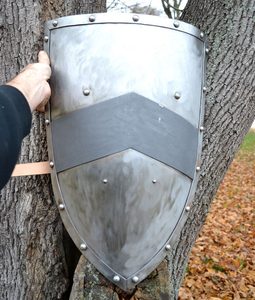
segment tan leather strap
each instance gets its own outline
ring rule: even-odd
[[[12,174],[12,176],[22,176],[37,175],[48,174],[52,171],[51,170],[48,160],[43,162],[30,163],[18,164],[16,165]]]

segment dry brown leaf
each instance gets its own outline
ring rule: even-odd
[[[233,162],[227,174],[224,179],[213,203],[205,224],[191,253],[187,274],[181,288],[179,300],[239,300],[255,300],[255,191],[255,157],[254,153],[249,155],[245,154],[239,155]]]

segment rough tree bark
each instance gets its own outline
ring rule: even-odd
[[[190,0],[182,17],[184,21],[190,22],[203,30],[208,36],[210,52],[208,59],[206,108],[204,125],[206,129],[204,134],[201,173],[194,204],[185,226],[182,231],[178,242],[169,257],[152,273],[150,277],[140,284],[132,294],[128,295],[123,293],[110,284],[82,257],[76,271],[71,300],[86,299],[102,299],[163,300],[174,300],[178,298],[178,291],[184,275],[188,259],[188,255],[205,220],[212,200],[222,179],[228,168],[244,136],[250,127],[255,117],[255,25],[254,21],[255,13],[255,2],[251,0]]]
[[[49,176],[40,176],[13,178],[0,193],[0,299],[16,300],[27,299],[64,299],[68,297],[68,291],[72,282],[71,267],[72,261],[66,261],[66,252],[75,249],[66,236],[53,198]],[[6,0],[0,0],[0,83],[4,83],[20,71],[26,64],[36,60],[37,54],[43,43],[43,25],[46,20],[62,16],[80,13],[105,11],[105,0],[85,0],[81,1],[73,0],[66,1],[62,0],[56,1],[24,0],[20,1]],[[36,113],[33,117],[33,126],[30,134],[24,141],[20,157],[20,162],[47,161],[47,151],[45,135],[44,116]]]
[[[179,240],[169,256],[150,277],[140,284],[131,296],[124,294],[110,284],[83,258],[78,265],[71,299],[138,299],[154,300],[161,299],[177,299],[178,290],[185,270],[189,252],[206,217],[212,199],[240,143],[255,117],[254,48],[255,41],[254,28],[255,4],[253,0],[190,0],[185,12],[183,18],[204,30],[209,38],[210,51],[208,63],[207,82],[208,90],[206,102],[205,127],[202,161],[202,169],[195,202]],[[0,262],[0,299],[63,299],[68,290],[71,278],[64,250],[71,246],[63,245],[63,228],[53,199],[48,176],[14,178],[1,193],[0,206]],[[19,71],[25,64],[33,60],[42,43],[42,24],[44,20],[75,13],[104,10],[104,0],[64,1],[53,1],[25,0],[21,1],[3,0],[0,3],[0,81],[4,82]],[[31,134],[24,142],[20,162],[47,160],[43,117],[35,114]]]

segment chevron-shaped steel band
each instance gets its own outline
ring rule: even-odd
[[[131,148],[174,168],[192,179],[195,171],[198,139],[198,129],[183,118],[175,113],[146,98],[135,93],[129,93],[70,113],[52,121],[52,138],[56,171],[58,172]]]

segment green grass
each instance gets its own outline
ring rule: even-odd
[[[226,272],[225,268],[218,264],[213,264],[212,268],[216,271],[225,273]]]
[[[255,153],[255,130],[250,130],[247,135],[246,135],[242,144],[240,148],[240,150],[246,152],[251,153]]]

